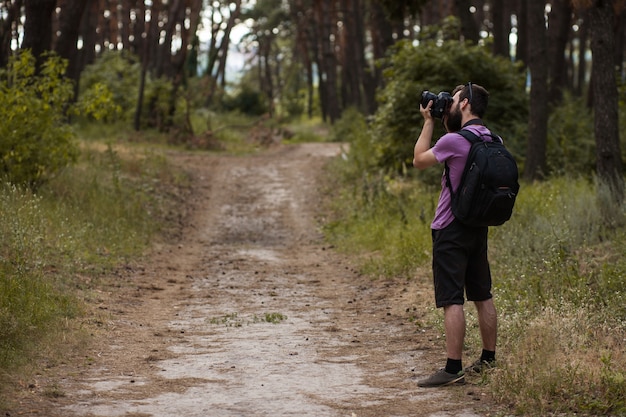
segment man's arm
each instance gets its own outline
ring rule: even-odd
[[[422,170],[432,166],[438,163],[430,145],[434,129],[434,120],[430,112],[430,107],[433,105],[431,100],[426,108],[424,108],[420,105],[420,111],[424,118],[424,124],[419,137],[414,147],[414,154],[413,163],[414,167]]]

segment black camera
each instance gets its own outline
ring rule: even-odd
[[[421,104],[425,109],[428,105],[429,101],[434,101],[430,110],[431,114],[434,118],[442,118],[447,112],[453,100],[451,94],[447,92],[441,92],[437,95],[428,91],[423,91],[421,99]]]

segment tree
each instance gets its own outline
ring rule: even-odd
[[[0,72],[0,116],[3,122],[0,126],[0,174],[14,184],[27,186],[35,190],[60,172],[65,167],[75,161],[78,154],[78,148],[71,130],[65,121],[65,113],[73,95],[71,82],[63,77],[66,61],[56,56],[41,55],[39,65],[29,50],[11,58],[7,67]]]
[[[529,44],[528,55],[528,65],[531,76],[531,105],[529,111],[529,121],[527,141],[526,161],[523,174],[524,178],[530,181],[543,178],[546,172],[546,152],[548,109],[548,73],[547,40],[544,12],[545,6],[545,0],[530,0],[526,3],[527,11],[527,27]]]
[[[80,23],[87,6],[92,1],[86,0],[59,0],[58,35],[55,39],[53,49],[63,58],[68,60],[68,74],[70,78],[74,80],[76,86],[78,86],[79,78],[81,69],[78,54],[77,42],[79,37]]]
[[[215,94],[218,84],[224,89],[226,85],[226,63],[229,49],[231,44],[230,35],[234,27],[239,21],[241,13],[242,4],[242,0],[237,0],[233,2],[219,2],[210,7],[210,41],[207,52],[207,64],[205,70],[205,74],[209,81],[210,89],[206,103],[211,103]]]
[[[336,24],[334,24],[337,18],[336,14],[337,12],[332,1],[328,0],[314,0],[314,8],[315,18],[318,25],[319,33],[317,37],[319,44],[318,51],[319,55],[317,60],[320,74],[320,96],[322,104],[324,119],[328,119],[333,124],[340,116],[340,112],[339,101],[337,95],[338,82],[337,75],[337,58],[335,54]]]
[[[24,0],[25,17],[24,32],[24,36],[22,48],[31,50],[32,54],[36,59],[38,66],[42,64],[43,60],[42,55],[47,51],[51,51],[52,41],[52,15],[56,6],[56,0]]]
[[[20,25],[20,11],[22,7],[22,0],[16,0],[14,1],[3,1],[0,5],[0,68],[4,68],[8,63],[11,52],[12,43],[18,28]]]
[[[597,168],[598,176],[603,183],[609,188],[616,203],[621,203],[624,198],[624,182],[619,137],[618,110],[618,92],[615,77],[615,67],[614,63],[615,51],[615,43],[613,30],[616,16],[615,12],[616,2],[607,0],[594,0],[587,11],[591,33],[591,47],[593,56],[592,79],[591,83],[594,111],[594,129],[596,141]]]
[[[571,25],[573,13],[572,6],[569,0],[555,0],[551,2],[551,10],[548,16],[548,28],[547,35],[549,63],[549,100],[550,104],[557,104],[561,100],[563,93],[571,84],[568,83],[567,68],[567,64],[565,51],[571,31]]]
[[[479,27],[474,17],[470,12],[470,8],[472,5],[470,0],[455,0],[455,4],[461,20],[461,27],[463,38],[470,41],[474,43],[478,43],[480,37],[479,32]]]

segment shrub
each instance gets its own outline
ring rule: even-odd
[[[241,89],[231,96],[225,96],[223,100],[223,106],[226,111],[239,111],[244,114],[254,116],[262,115],[268,111],[267,101],[262,93],[245,84],[242,84]]]
[[[110,98],[105,103],[120,110],[108,114],[108,122],[120,118],[125,121],[132,121],[137,109],[141,72],[141,63],[138,57],[126,51],[106,51],[92,64],[87,66],[81,73],[80,86],[80,99],[82,100],[98,91],[104,91]],[[145,82],[141,119],[144,126],[163,128],[171,126],[172,105],[177,103],[172,99],[173,89],[172,83],[164,78],[155,78],[147,74]]]
[[[593,115],[586,105],[583,98],[574,97],[566,92],[563,101],[551,111],[548,124],[547,162],[549,174],[557,176],[567,174],[582,175],[590,175],[595,169],[595,142],[593,126]]]
[[[482,376],[482,381],[499,404],[509,407],[513,413],[523,415],[626,415],[626,359],[623,346],[626,335],[626,292],[626,261],[622,258],[626,245],[626,232],[606,218],[603,192],[598,189],[598,184],[588,178],[568,175],[533,184],[527,184],[518,199],[513,218],[503,226],[490,229],[490,263],[494,281],[494,293],[499,312],[499,367],[492,372]],[[439,188],[425,186],[423,182],[377,174],[361,169],[363,160],[353,157],[362,153],[358,137],[354,155],[334,160],[332,186],[332,217],[326,224],[327,237],[340,249],[356,255],[362,259],[361,270],[374,276],[412,277],[430,274],[431,247],[430,228]],[[466,356],[472,358],[479,354],[481,345],[476,314],[473,308],[467,308],[468,327]],[[354,131],[342,122],[342,132]],[[440,314],[429,319],[437,326]],[[355,122],[354,132],[359,132],[359,122]]]
[[[30,52],[26,51],[12,57],[7,67],[0,72],[0,132],[0,174],[13,183],[27,185],[32,189],[36,189],[77,159],[78,149],[70,128],[66,123],[64,111],[72,99],[73,91],[71,82],[63,77],[66,69],[67,62],[54,55],[48,55],[40,71],[36,73],[36,61]]]
[[[104,88],[111,93],[113,103],[120,107],[121,111],[119,115],[126,120],[130,120],[134,114],[138,97],[138,92],[141,69],[141,65],[138,58],[127,52],[111,51],[106,51],[92,64],[87,66],[81,73],[80,86],[80,98],[87,94],[91,94],[94,88]]]
[[[527,96],[524,91],[525,83],[525,75],[520,65],[511,62],[507,58],[493,56],[487,48],[455,40],[440,42],[436,40],[425,40],[416,45],[407,41],[399,42],[394,46],[391,56],[386,63],[385,76],[385,87],[379,95],[380,105],[373,122],[373,141],[372,146],[379,155],[378,162],[380,166],[398,172],[411,164],[413,146],[420,132],[423,124],[419,106],[422,91],[427,90],[435,92],[450,91],[457,85],[470,81],[483,86],[491,93],[489,107],[485,116],[488,126],[504,137],[512,148],[521,148],[525,138],[518,136],[516,124],[527,122]],[[435,132],[435,138],[445,132],[439,125]]]

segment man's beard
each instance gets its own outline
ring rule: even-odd
[[[456,132],[462,128],[462,115],[460,109],[460,105],[457,105],[457,107],[453,109],[451,108],[446,119],[445,125],[448,132]]]

